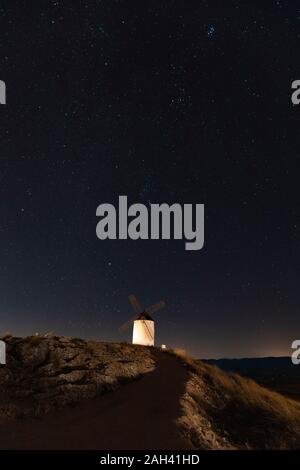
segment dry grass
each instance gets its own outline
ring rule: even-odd
[[[189,371],[190,378],[187,384],[186,393],[182,400],[184,414],[180,420],[180,424],[184,432],[198,448],[273,449],[300,449],[300,403],[265,388],[250,379],[244,378],[236,374],[228,374],[222,371],[217,367],[202,363],[176,351],[170,352],[179,356]]]

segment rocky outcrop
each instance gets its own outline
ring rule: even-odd
[[[94,397],[107,391],[116,389],[124,381],[133,379],[154,369],[154,362],[151,356],[150,349],[123,343],[104,343],[93,341],[86,341],[75,338],[37,335],[25,338],[18,338],[10,336],[4,338],[7,345],[7,366],[0,366],[0,418],[10,418],[32,416],[39,416],[55,408],[73,404],[83,399]]]

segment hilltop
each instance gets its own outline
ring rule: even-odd
[[[17,338],[10,336],[5,338],[7,345],[7,366],[0,368],[1,397],[0,418],[0,447],[10,449],[41,449],[45,448],[74,449],[226,449],[300,449],[300,403],[292,400],[259,385],[250,379],[222,371],[218,367],[195,360],[172,351],[164,352],[156,348],[144,347],[122,343],[104,343],[73,338],[50,336],[33,336],[26,338]]]

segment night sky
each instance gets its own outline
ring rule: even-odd
[[[198,357],[234,357],[290,354],[291,341],[300,337],[300,208],[299,201],[300,139],[300,108],[291,104],[291,82],[300,78],[300,5],[298,1],[223,1],[146,0],[32,1],[1,1],[0,16],[0,77],[7,85],[7,104],[0,107],[0,332],[8,331],[19,335],[48,332],[113,341],[130,340],[131,332],[120,334],[117,328],[133,314],[126,296],[134,292],[145,307],[163,298],[168,306],[156,315],[157,342],[185,348]],[[96,207],[103,202],[117,204],[119,195],[127,195],[130,203],[205,203],[205,247],[200,251],[184,251],[184,241],[99,241],[96,236]]]

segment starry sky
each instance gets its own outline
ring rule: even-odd
[[[7,105],[0,107],[0,330],[20,335],[47,332],[113,341],[130,340],[131,331],[120,334],[117,328],[133,314],[126,296],[134,292],[145,307],[163,298],[168,306],[156,315],[157,342],[184,348],[198,357],[234,357],[290,354],[290,343],[300,335],[300,291],[299,287],[300,241],[299,175],[300,161],[300,108],[291,104],[291,82],[299,78],[300,1],[146,0],[77,0],[34,2],[3,0],[0,7],[0,77],[7,85]],[[128,195],[130,203],[205,203],[205,248],[197,252],[185,252],[183,241],[131,240],[101,241],[96,238],[96,207],[103,202],[116,204],[121,194]]]

